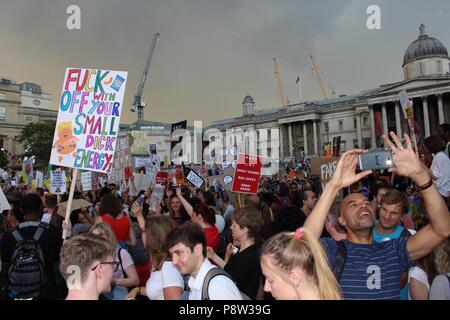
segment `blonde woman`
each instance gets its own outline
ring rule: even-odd
[[[113,245],[116,249],[114,256],[114,261],[119,262],[119,267],[113,274],[111,285],[112,291],[104,295],[110,300],[123,300],[128,293],[128,288],[133,287],[139,284],[139,277],[131,256],[127,251],[119,246],[113,230],[109,224],[105,222],[102,222],[95,225],[90,229],[90,233],[101,236],[103,238]]]
[[[271,238],[263,245],[261,255],[261,265],[262,271],[266,279],[264,290],[271,293],[274,298],[278,300],[341,300],[340,288],[329,266],[324,252],[319,242],[305,228],[300,228],[293,232],[289,233],[285,232],[276,235]]]
[[[439,275],[435,277],[432,283],[429,293],[429,300],[450,300],[450,239],[447,239],[446,241],[434,250],[434,261],[436,266],[436,270]]]

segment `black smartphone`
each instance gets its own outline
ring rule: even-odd
[[[393,157],[392,153],[388,151],[379,151],[377,152],[371,152],[364,154],[359,154],[359,166],[361,171],[370,170],[375,170],[388,169],[393,167],[394,165],[392,157]]]

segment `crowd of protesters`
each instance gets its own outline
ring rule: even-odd
[[[75,192],[74,198],[87,200],[90,205],[72,211],[67,225],[56,196],[43,189],[34,191],[29,188],[2,186],[11,208],[1,214],[0,244],[1,258],[0,299],[210,300],[231,300],[390,299],[418,300],[435,299],[450,300],[450,217],[449,210],[450,184],[450,125],[441,125],[438,136],[425,139],[425,148],[433,156],[428,168],[423,157],[417,155],[408,136],[404,137],[406,145],[393,133],[384,137],[385,145],[392,151],[395,167],[386,172],[358,171],[358,155],[368,151],[352,150],[342,154],[331,180],[322,188],[319,179],[308,174],[309,164],[307,160],[289,163],[284,176],[261,179],[258,194],[238,196],[217,185],[199,190],[189,185],[175,186],[169,183],[163,199],[153,211],[150,207],[152,190],[136,190],[132,178],[126,188],[107,183],[96,191]],[[293,179],[290,175],[291,169],[302,173]],[[62,239],[63,229],[68,231],[67,240]],[[65,194],[60,201],[68,200]]]

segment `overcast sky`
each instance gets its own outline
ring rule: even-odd
[[[154,32],[161,32],[161,37],[150,68],[150,75],[144,90],[143,100],[151,107],[145,110],[145,120],[168,122],[202,120],[208,125],[210,121],[243,115],[241,103],[247,93],[253,96],[259,109],[265,109],[280,105],[273,67],[272,58],[277,57],[286,94],[291,102],[299,101],[299,91],[295,81],[301,73],[304,99],[311,100],[322,99],[318,83],[311,70],[308,54],[314,54],[325,80],[340,94],[351,94],[403,79],[402,64],[404,52],[410,43],[417,38],[419,25],[423,22],[427,27],[427,33],[441,40],[446,47],[450,47],[450,0],[334,0],[139,0],[16,0],[12,1],[0,0],[0,76],[22,82],[28,81],[40,84],[45,92],[52,93],[53,107],[57,109],[66,67],[90,67],[128,71],[125,106],[129,106],[136,91]],[[381,7],[382,30],[368,31],[366,8],[374,3]],[[81,30],[67,30],[66,7],[75,3],[81,7]],[[137,116],[126,109],[121,118],[121,123],[132,123]]]

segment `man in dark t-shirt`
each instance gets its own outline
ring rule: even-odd
[[[33,193],[25,196],[21,201],[21,208],[24,214],[25,221],[15,228],[5,233],[0,246],[2,264],[2,275],[8,282],[8,272],[13,255],[16,248],[16,241],[13,235],[14,230],[18,230],[23,239],[32,238],[39,226],[42,215],[42,201],[39,195]],[[45,224],[45,228],[39,241],[40,246],[44,257],[47,280],[42,289],[39,299],[56,299],[56,282],[60,249],[62,245],[62,239],[60,231],[53,226]]]

